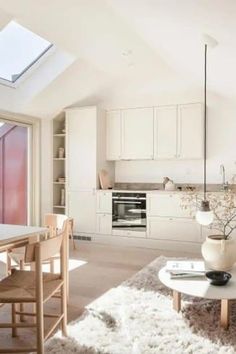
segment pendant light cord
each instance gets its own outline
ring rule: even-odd
[[[206,166],[207,148],[207,101],[206,93],[207,79],[207,44],[205,44],[205,48],[204,73],[204,201],[206,201]]]

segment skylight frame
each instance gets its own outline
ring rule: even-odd
[[[17,88],[21,82],[27,78],[37,67],[41,66],[41,65],[55,49],[55,45],[54,44],[49,42],[49,45],[28,65],[24,68],[16,78],[14,81],[10,80],[7,79],[0,76],[0,85],[7,86],[13,88]],[[38,35],[37,34],[30,30],[29,31],[31,32],[36,35]],[[25,26],[20,25],[23,27]]]

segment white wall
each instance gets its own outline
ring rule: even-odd
[[[226,177],[229,181],[236,172],[236,102],[232,99],[222,97],[208,94],[208,123],[207,180],[210,183],[221,183],[222,177],[219,172],[219,168],[220,164],[224,164],[226,169]],[[162,182],[164,176],[168,176],[178,183],[201,183],[203,178],[203,165],[202,160],[188,161],[128,161],[116,162],[115,173],[116,182]],[[186,103],[202,101],[200,90],[198,95],[192,96],[186,95],[175,99],[174,97],[166,99],[162,98],[157,100],[157,104]],[[139,100],[139,105],[144,106],[146,101]],[[128,107],[128,103],[124,102],[123,107]],[[116,108],[115,105],[113,101],[113,107]],[[194,132],[189,133],[194,135]],[[122,106],[121,102],[118,103]]]

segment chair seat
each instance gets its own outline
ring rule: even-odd
[[[14,270],[12,274],[0,281],[0,303],[15,303],[36,302],[35,276],[35,272],[33,271]],[[47,273],[43,273],[43,301],[45,301],[62,285],[63,281],[59,274]]]

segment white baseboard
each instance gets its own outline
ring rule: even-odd
[[[142,238],[122,237],[118,236],[94,234],[90,234],[80,233],[79,236],[91,237],[91,242],[94,242],[104,244],[118,245],[130,247],[136,247],[149,248],[161,250],[174,251],[183,251],[187,253],[193,253],[200,254],[201,248],[201,243],[189,242],[176,241],[172,241],[166,240],[167,241],[152,239]]]

